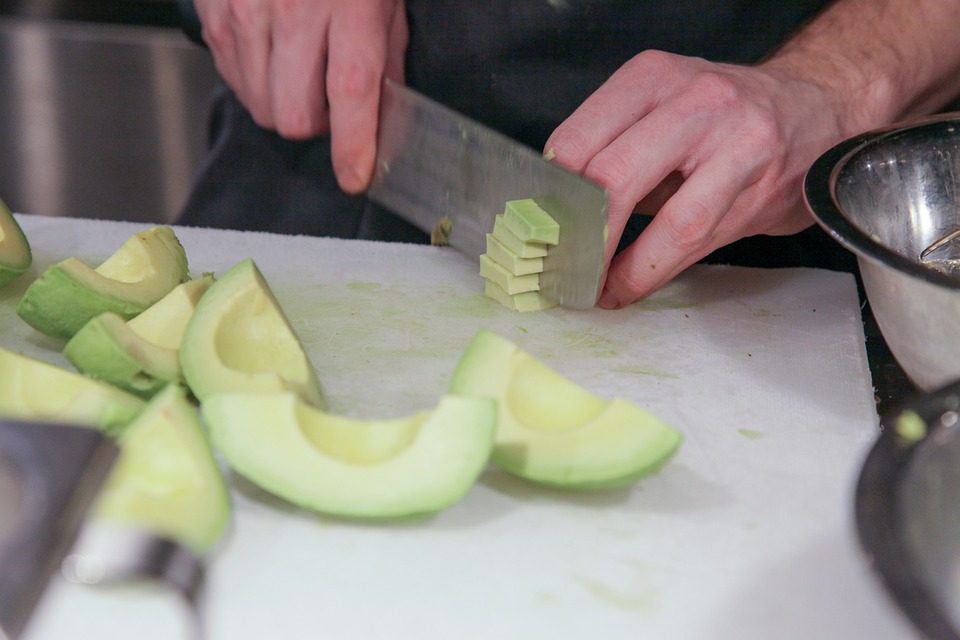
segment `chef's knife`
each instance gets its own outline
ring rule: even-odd
[[[100,487],[118,454],[116,445],[96,430],[76,426],[34,423],[0,419],[0,638],[13,639],[21,636],[50,579],[69,550]]]
[[[560,244],[550,247],[540,279],[541,293],[565,307],[584,309],[593,307],[598,296],[605,254],[608,194],[601,187],[544,159],[539,153],[404,86],[385,79],[381,99],[376,165],[368,196],[428,233],[441,235],[444,241],[474,260],[485,252],[486,234],[492,232],[496,215],[503,213],[507,200],[532,198],[560,224]]]

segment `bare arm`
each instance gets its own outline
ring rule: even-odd
[[[932,112],[960,92],[960,0],[838,0],[767,60],[753,67],[721,64],[654,51],[643,52],[624,65],[554,132],[544,148],[553,150],[556,161],[601,183],[611,191],[609,261],[636,203],[657,201],[657,214],[639,238],[610,263],[600,306],[618,308],[648,295],[689,266],[721,246],[753,234],[792,234],[813,223],[800,200],[803,175],[819,154],[846,137],[908,116]]]

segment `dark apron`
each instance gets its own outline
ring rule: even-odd
[[[825,5],[826,0],[804,0],[795,2],[692,0],[476,0],[407,0],[410,40],[406,63],[407,83],[428,95],[540,151],[550,133],[622,64],[644,49],[657,49],[724,62],[747,63],[758,61]],[[288,141],[257,127],[231,92],[224,87],[215,95],[210,126],[211,147],[178,223],[188,225],[381,240],[427,242],[424,234],[361,196],[347,196],[338,189],[330,164],[328,137],[307,141]],[[855,260],[815,227],[791,237],[752,237],[718,251],[709,260],[760,266],[818,266],[853,271]],[[626,229],[622,246],[634,239],[648,219],[635,215]]]

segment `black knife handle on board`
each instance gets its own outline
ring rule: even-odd
[[[180,25],[182,30],[191,41],[201,46],[207,47],[202,37],[202,25],[195,7],[193,0],[178,0],[178,6],[180,17]]]

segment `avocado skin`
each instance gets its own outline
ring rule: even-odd
[[[152,366],[149,359],[130,352],[119,343],[101,321],[100,315],[83,326],[66,344],[63,351],[65,357],[80,371],[91,377],[108,383],[145,399],[149,399],[170,383],[179,383],[179,371],[171,372],[164,372]]]
[[[12,246],[15,250],[19,248],[23,259],[19,261],[11,261],[8,253],[7,262],[2,262],[4,258],[0,257],[0,288],[2,288],[26,272],[32,263],[32,253],[29,241],[18,223],[4,202],[0,201],[0,244]],[[0,255],[7,253],[0,249]],[[2,233],[5,228],[6,234]]]
[[[145,309],[145,305],[104,295],[91,290],[72,278],[57,264],[48,269],[26,290],[17,308],[17,315],[30,326],[42,333],[63,340],[68,340],[91,319],[106,311],[115,313],[126,319],[131,319]]]
[[[113,312],[127,321],[137,315],[166,295],[177,285],[189,279],[188,261],[184,250],[171,227],[160,226],[132,235],[109,259],[93,270],[79,259],[71,257],[54,264],[41,274],[27,289],[17,307],[17,314],[29,325],[41,333],[63,340],[68,340],[90,320],[104,312]],[[137,277],[136,268],[132,274],[124,267],[132,260],[136,264],[146,261],[149,277],[137,282],[115,281],[116,275]]]

